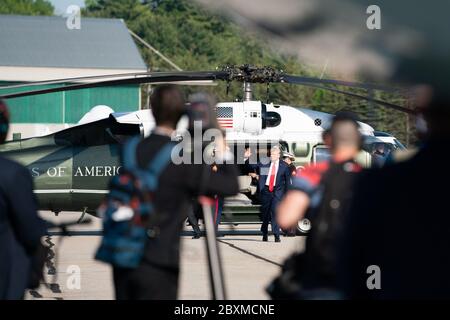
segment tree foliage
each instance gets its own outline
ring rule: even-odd
[[[28,15],[43,15],[48,16],[53,15],[54,11],[54,7],[49,1],[45,0],[0,0],[0,14],[5,14]]]

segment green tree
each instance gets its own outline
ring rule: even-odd
[[[0,0],[0,14],[30,15],[41,15],[48,16],[53,15],[54,11],[54,7],[49,1],[45,0]]]

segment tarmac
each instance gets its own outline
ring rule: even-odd
[[[37,290],[27,291],[26,298],[36,300],[107,300],[114,299],[114,293],[110,266],[94,259],[95,252],[100,242],[101,221],[97,218],[91,217],[92,223],[78,225],[68,228],[72,235],[63,237],[59,236],[57,232],[45,239],[46,243],[51,246],[51,256],[45,268],[46,280]],[[241,224],[232,228],[228,225],[220,225],[220,232],[227,234],[218,238],[224,276],[227,299],[237,300],[260,299],[270,299],[265,289],[272,279],[278,275],[283,261],[294,252],[304,250],[305,236],[281,237],[281,243],[275,243],[273,236],[269,236],[269,242],[262,242],[259,233],[260,224]],[[192,239],[190,226],[186,226],[181,242],[181,269],[178,298],[182,300],[211,299],[211,294],[207,260],[205,238]],[[57,218],[51,212],[41,212],[42,217],[55,223],[75,221],[79,218],[79,214],[62,212]]]

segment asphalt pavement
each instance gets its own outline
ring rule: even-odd
[[[52,255],[46,266],[46,284],[36,290],[27,292],[26,299],[59,299],[63,300],[82,299],[114,299],[111,270],[110,266],[97,261],[93,258],[100,241],[101,220],[92,217],[92,223],[75,226],[68,228],[72,235],[63,237],[57,232],[45,239],[46,243],[51,246]],[[265,289],[272,279],[279,273],[282,262],[295,251],[303,250],[305,237],[282,237],[281,243],[275,243],[273,236],[269,237],[269,242],[262,242],[261,237],[258,233],[259,225],[251,224],[242,224],[232,228],[227,225],[221,226],[220,231],[225,232],[226,236],[218,238],[224,273],[225,285],[228,299],[269,299]],[[190,234],[191,230],[187,225],[182,237],[180,286],[179,291],[179,299],[210,299],[211,295],[209,283],[206,248],[204,238],[192,239]],[[79,218],[79,214],[62,212],[57,218],[51,212],[41,212],[42,217],[57,223],[75,221]]]

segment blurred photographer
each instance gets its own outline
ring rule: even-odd
[[[331,150],[331,160],[308,165],[298,176],[293,178],[292,187],[278,207],[278,222],[282,228],[289,228],[294,226],[305,217],[311,220],[312,228],[307,238],[305,252],[295,256],[290,260],[293,278],[289,285],[298,284],[298,286],[289,298],[310,299],[335,299],[339,297],[336,280],[336,266],[338,243],[346,210],[351,200],[353,192],[353,186],[357,175],[362,169],[354,160],[361,149],[362,141],[358,123],[351,113],[340,112],[333,118],[331,126],[324,134],[323,140]],[[272,296],[280,299],[279,293],[275,292]],[[290,273],[285,273],[280,279],[284,277]]]
[[[39,286],[43,270],[46,250],[42,250],[41,239],[46,233],[46,226],[43,220],[37,215],[37,205],[33,190],[33,182],[28,169],[17,163],[4,158],[0,156],[0,299],[16,300],[23,299],[26,288],[35,288]],[[4,143],[7,135],[9,123],[9,116],[7,108],[4,102],[0,101],[0,143]]]
[[[193,133],[193,139],[186,136],[182,142],[172,148],[172,158],[159,175],[157,191],[152,194],[151,202],[155,209],[151,216],[151,224],[152,236],[146,240],[145,251],[142,259],[137,268],[125,268],[117,266],[113,268],[116,299],[167,299],[172,300],[177,298],[179,267],[180,238],[182,230],[192,198],[203,194],[229,196],[237,194],[239,190],[237,178],[237,168],[232,164],[218,164],[220,170],[212,175],[210,167],[202,157],[202,152],[205,145],[203,141],[203,134],[209,128],[214,128],[212,105],[208,99],[204,98],[192,97],[190,106],[185,111],[185,103],[182,92],[174,85],[162,85],[155,88],[151,96],[151,111],[155,119],[156,126],[151,135],[138,144],[136,153],[138,166],[143,169],[148,168],[160,150],[174,141],[175,131],[176,126],[183,114],[187,111],[189,115],[189,133]],[[216,157],[222,160],[231,156],[226,151],[225,141],[222,136],[215,141]],[[195,151],[200,151],[200,155]]]

